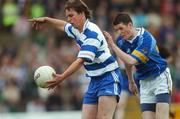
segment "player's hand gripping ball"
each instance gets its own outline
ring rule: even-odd
[[[53,72],[55,74],[56,73],[54,69],[52,67],[48,66],[42,66],[37,69],[36,70],[34,74],[34,78],[35,82],[37,85],[38,86],[42,88],[47,88],[47,86],[46,81],[54,79],[53,78]]]

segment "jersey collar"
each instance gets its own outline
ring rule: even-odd
[[[133,42],[137,37],[138,36],[142,35],[144,32],[145,31],[143,27],[141,28],[136,28],[137,31],[138,29],[138,34],[137,32],[136,36],[134,36],[131,40],[127,40],[128,42],[133,43]]]

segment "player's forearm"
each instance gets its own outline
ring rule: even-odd
[[[53,27],[62,31],[64,31],[64,27],[67,22],[62,20],[52,18],[48,17],[45,17],[45,19],[46,23],[47,23]]]
[[[125,63],[129,65],[133,65],[137,63],[137,61],[130,55],[124,52],[120,49],[119,50],[119,46],[118,48],[117,45],[113,43],[112,45],[111,43],[111,46],[113,50],[120,59]]]
[[[125,65],[123,61],[118,57],[117,56],[117,61],[119,66],[121,69],[125,69]]]
[[[83,59],[79,58],[73,62],[65,71],[62,75],[63,77],[63,79],[65,79],[71,75],[79,69],[81,69],[79,68],[83,65],[84,61]]]
[[[134,83],[133,70],[133,66],[131,65],[125,64],[125,67],[126,73],[128,77],[129,83]]]

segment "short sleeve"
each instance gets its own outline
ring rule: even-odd
[[[151,37],[144,37],[146,38],[142,37],[141,36],[140,43],[138,43],[138,47],[131,53],[132,57],[134,57],[138,62],[139,63],[145,63],[150,59],[148,58],[153,46],[152,43],[153,45],[152,41],[153,41]]]
[[[81,47],[81,50],[79,51],[78,56],[79,58],[83,58],[86,62],[93,62],[93,61],[98,50],[100,46],[100,41],[97,39],[92,38],[88,38],[88,40],[87,38]]]
[[[72,38],[76,38],[74,31],[75,32],[73,27],[70,23],[66,23],[64,27],[64,30],[68,36]]]

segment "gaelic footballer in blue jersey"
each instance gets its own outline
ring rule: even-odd
[[[37,18],[29,20],[34,23],[33,24],[37,30],[41,24],[46,23],[62,31],[66,32],[68,36],[76,40],[77,44],[81,47],[76,60],[61,74],[54,74],[54,79],[48,82],[48,89],[53,89],[57,86],[68,77],[76,71],[82,66],[84,65],[87,75],[91,80],[87,91],[84,97],[82,111],[82,119],[112,119],[117,103],[117,98],[120,93],[120,82],[121,74],[117,62],[114,58],[110,53],[107,43],[103,34],[97,25],[89,21],[90,17],[90,12],[88,8],[85,3],[80,0],[68,0],[65,6],[65,11],[68,22],[62,20],[46,17]]]
[[[113,26],[115,30],[119,35],[119,37],[117,41],[117,45],[113,42],[112,38],[109,33],[105,32],[104,33],[107,39],[109,44],[112,48],[118,57],[125,63],[126,71],[129,81],[129,87],[131,91],[135,94],[137,94],[137,88],[134,82],[133,76],[132,73],[132,66],[136,66],[136,78],[141,81],[140,82],[140,100],[142,115],[143,119],[155,119],[153,118],[162,119],[168,119],[169,117],[169,111],[170,95],[172,88],[172,82],[170,73],[166,63],[165,59],[161,58],[158,49],[155,38],[147,31],[143,28],[135,28],[131,19],[129,15],[125,13],[119,13],[115,18],[113,24]]]

